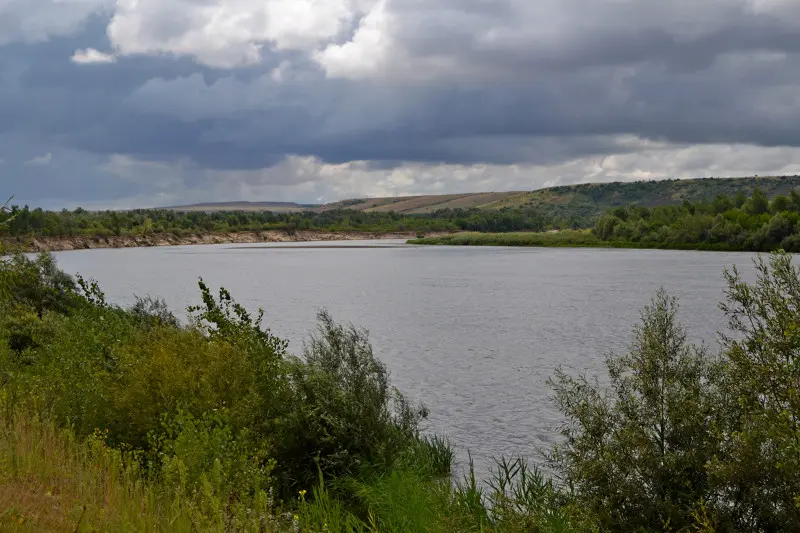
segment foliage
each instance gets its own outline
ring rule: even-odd
[[[794,203],[786,196],[777,196],[770,202],[762,189],[756,188],[749,199],[734,201],[724,195],[719,195],[712,201],[691,202],[685,201],[681,209],[674,206],[655,207],[651,209],[633,208],[617,208],[613,213],[625,212],[624,216],[607,215],[601,218],[595,226],[594,233],[602,242],[639,247],[767,251],[781,248],[791,251],[800,250],[797,246],[800,229],[800,205]]]
[[[486,233],[465,233],[410,240],[414,244],[533,246],[596,246],[644,248],[689,249],[735,251],[769,251],[780,249],[792,252],[800,252],[800,193],[793,191],[791,196],[776,196],[770,204],[764,192],[756,188],[750,198],[740,198],[735,201],[720,193],[713,201],[684,202],[682,206],[669,205],[650,208],[632,205],[616,207],[596,220],[590,235],[587,231],[564,230],[555,232],[490,234]]]
[[[800,524],[800,389],[800,351],[800,273],[787,254],[775,254],[767,262],[760,258],[756,263],[758,277],[754,284],[745,283],[735,268],[725,273],[728,286],[722,308],[729,320],[730,332],[723,336],[727,364],[723,382],[727,403],[726,416],[720,423],[726,430],[722,453],[712,461],[711,472],[719,491],[716,502],[734,522],[737,530],[778,531],[790,523]]]
[[[563,431],[568,443],[557,448],[553,457],[555,465],[568,485],[574,488],[579,503],[592,510],[606,530],[631,531],[656,527],[680,531],[693,523],[692,510],[709,492],[709,482],[704,463],[715,455],[717,442],[713,439],[710,415],[715,404],[714,389],[707,384],[715,382],[716,364],[700,349],[687,345],[685,332],[676,321],[677,302],[661,289],[642,315],[642,324],[634,328],[633,341],[629,353],[621,356],[611,355],[606,360],[610,379],[610,392],[603,391],[585,377],[573,378],[559,371],[553,381],[556,402],[568,420]]]
[[[599,246],[603,243],[591,232],[586,230],[567,230],[559,232],[533,233],[520,232],[516,233],[460,233],[436,237],[409,240],[409,244],[471,246],[549,246],[554,247],[565,246],[569,247],[590,246]]]
[[[556,403],[565,414],[564,438],[551,455],[548,472],[520,458],[499,458],[489,481],[477,481],[472,463],[460,483],[450,481],[454,450],[446,438],[421,434],[426,411],[392,388],[386,367],[375,357],[366,331],[336,323],[324,310],[301,358],[288,355],[285,343],[262,326],[262,312],[252,315],[222,288],[215,295],[201,279],[202,305],[190,308],[191,322],[180,325],[161,300],[147,296],[127,310],[108,303],[96,283],[80,279],[75,283],[58,271],[49,256],[6,255],[0,269],[0,458],[0,529],[26,531],[224,531],[361,533],[394,532],[586,533],[602,531],[791,532],[800,521],[799,369],[800,325],[800,272],[785,253],[775,253],[768,262],[758,261],[756,282],[747,284],[734,269],[726,273],[728,288],[721,307],[731,323],[718,355],[690,344],[677,319],[677,301],[662,290],[644,310],[627,354],[607,356],[608,385],[558,372],[553,379]],[[616,209],[616,227],[662,213]],[[718,209],[747,205],[748,199],[718,200]],[[696,204],[676,209],[704,215]],[[793,195],[782,204],[800,205]]]
[[[726,272],[728,287],[721,308],[729,320],[729,331],[721,335],[721,357],[710,357],[705,349],[687,345],[685,332],[676,322],[677,304],[661,290],[643,314],[641,326],[634,329],[634,342],[628,355],[607,358],[610,386],[607,390],[583,377],[573,378],[559,372],[553,381],[557,403],[566,416],[565,441],[552,455],[553,465],[573,492],[575,503],[591,511],[605,531],[734,531],[773,532],[794,531],[800,520],[800,455],[798,417],[800,411],[798,350],[800,315],[800,272],[785,252],[774,253],[768,262],[758,258],[756,282],[746,283],[735,269]]]
[[[602,240],[623,238],[631,242],[645,242],[655,247],[653,238],[643,238],[648,231],[631,232],[641,220],[648,221],[651,209],[664,211],[658,216],[672,217],[685,211],[693,216],[725,214],[725,219],[736,221],[729,212],[734,210],[747,217],[758,219],[758,228],[767,222],[758,218],[769,213],[796,212],[800,207],[800,197],[791,195],[800,184],[800,176],[783,176],[770,178],[757,178],[673,180],[569,185],[510,195],[477,208],[436,208],[444,201],[438,196],[430,197],[421,210],[403,213],[379,210],[358,210],[359,205],[373,205],[359,200],[341,202],[326,208],[315,208],[297,212],[241,211],[179,211],[168,209],[137,209],[126,211],[90,211],[83,209],[51,211],[25,206],[13,206],[0,212],[0,228],[5,227],[5,235],[24,245],[38,237],[85,237],[96,239],[115,237],[142,237],[147,242],[156,236],[277,230],[293,234],[300,230],[334,232],[377,233],[407,232],[423,235],[427,232],[540,232],[552,229],[584,229],[596,227]],[[688,234],[693,236],[692,227],[706,238],[707,221],[689,221]],[[750,243],[748,249],[768,249],[775,246],[770,240]],[[626,227],[614,232],[617,222],[603,215],[617,219]],[[728,239],[710,239],[711,244],[728,243]],[[661,226],[674,224],[674,220],[661,220]],[[659,241],[663,247],[676,239]],[[732,249],[743,249],[739,242]],[[684,239],[678,231],[673,237]],[[749,233],[757,228],[744,227]]]
[[[388,369],[374,356],[366,331],[336,324],[325,310],[318,314],[319,328],[305,348],[303,360],[295,360],[289,371],[293,394],[291,402],[293,409],[281,426],[280,438],[288,443],[276,457],[280,468],[295,476],[292,482],[301,487],[311,485],[317,476],[317,466],[325,477],[333,478],[358,474],[363,468],[392,466],[400,453],[419,440],[418,425],[428,414],[424,406],[413,406],[399,392],[390,387]]]
[[[35,259],[31,259],[21,254],[14,254],[10,256],[0,257],[0,296],[7,305],[30,307],[40,316],[47,310],[65,312],[75,304],[73,294],[76,288],[72,279],[60,271],[56,266],[55,261],[51,255],[44,253],[38,255]]]
[[[549,222],[537,210],[528,208],[496,210],[463,209],[443,210],[425,214],[412,215],[389,212],[368,212],[352,210],[334,210],[319,212],[275,213],[266,211],[204,212],[180,212],[169,210],[133,210],[124,212],[104,211],[93,212],[84,210],[54,212],[15,206],[6,213],[0,213],[0,224],[5,224],[7,235],[23,240],[29,237],[90,237],[94,238],[150,236],[162,234],[182,235],[227,232],[255,232],[275,230],[293,233],[299,230],[338,232],[388,233],[395,232],[420,232],[465,230],[472,231],[501,231],[542,230]]]

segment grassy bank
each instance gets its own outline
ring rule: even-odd
[[[565,231],[540,232],[488,233],[468,232],[413,239],[409,240],[408,244],[431,245],[478,246],[519,246],[542,247],[586,247],[609,246],[601,241],[589,230],[563,230]]]
[[[456,485],[450,481],[454,452],[446,438],[422,433],[428,409],[410,401],[391,386],[386,368],[374,355],[365,331],[338,324],[323,312],[300,357],[286,352],[286,343],[263,327],[260,314],[252,316],[223,289],[212,291],[200,281],[202,304],[189,309],[190,323],[180,324],[160,300],[144,298],[128,309],[109,304],[96,284],[62,274],[47,253],[34,258],[14,253],[0,260],[0,531],[82,531],[304,532],[337,533],[430,531],[517,531],[519,523],[534,520],[543,527],[558,523],[582,532],[590,522],[571,509],[567,498],[545,478],[533,474],[521,460],[495,481],[496,488],[484,493],[473,476]],[[546,514],[539,508],[547,498]]]
[[[467,232],[413,239],[407,240],[408,244],[423,245],[466,246],[506,246],[527,247],[602,248],[657,249],[668,250],[725,251],[743,251],[741,246],[734,246],[728,243],[690,242],[638,242],[615,240],[600,240],[592,230],[564,230],[548,232],[488,233]]]
[[[553,476],[544,475],[520,458],[498,458],[489,480],[475,480],[473,470],[452,482],[454,449],[446,438],[425,433],[427,410],[392,387],[388,370],[373,351],[366,331],[337,323],[323,311],[301,354],[289,354],[286,343],[263,326],[261,313],[251,314],[224,289],[213,291],[201,280],[198,285],[203,304],[188,309],[189,323],[179,323],[160,299],[144,298],[128,309],[108,303],[97,284],[59,272],[51,255],[8,254],[0,258],[0,530],[45,532],[138,531],[298,533],[556,533],[623,532],[792,532],[800,521],[800,397],[798,393],[800,340],[800,274],[786,254],[775,254],[769,263],[759,263],[757,281],[747,285],[734,271],[726,274],[727,290],[721,307],[732,329],[717,353],[689,344],[677,318],[677,302],[660,290],[634,327],[628,352],[607,357],[608,388],[600,388],[593,379],[557,371],[551,380],[554,402],[564,416],[560,444],[544,458]]]

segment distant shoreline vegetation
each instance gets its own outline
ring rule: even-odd
[[[757,189],[748,197],[741,193],[732,198],[722,194],[710,201],[694,202],[684,201],[682,205],[672,205],[650,208],[635,205],[615,207],[599,218],[591,229],[548,232],[479,233],[464,233],[409,240],[410,244],[441,245],[563,247],[603,247],[727,251],[770,251],[781,249],[790,252],[800,252],[800,192],[793,190],[787,196],[779,195],[770,200],[762,190]]]
[[[490,193],[344,201],[298,212],[277,212],[253,210],[225,211],[183,211],[176,209],[113,211],[90,211],[83,209],[55,211],[14,206],[0,214],[0,225],[4,226],[2,241],[8,244],[25,246],[36,241],[29,249],[46,250],[104,247],[128,247],[237,242],[262,242],[329,239],[339,236],[349,239],[393,235],[415,235],[419,238],[467,232],[468,236],[448,236],[411,242],[423,244],[550,246],[587,246],[769,251],[780,247],[792,251],[800,249],[797,227],[800,214],[800,176],[677,180],[571,185],[520,193]]]

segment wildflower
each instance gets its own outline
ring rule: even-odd
[[[300,490],[299,493],[301,497],[304,497],[307,493],[307,491],[305,490]]]

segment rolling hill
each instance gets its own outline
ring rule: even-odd
[[[283,212],[304,211],[318,206],[299,204],[292,202],[259,202],[237,201],[235,202],[214,202],[202,203],[180,206],[171,206],[160,208],[163,209],[184,212],[208,212],[231,211],[262,211]]]
[[[182,211],[251,211],[266,210],[278,212],[305,211],[321,212],[342,209],[370,212],[394,212],[404,214],[425,214],[444,209],[474,209],[491,210],[533,208],[545,215],[568,218],[581,218],[598,216],[613,207],[635,204],[649,207],[711,199],[722,193],[732,197],[741,193],[749,196],[756,187],[760,188],[770,197],[788,193],[792,190],[800,187],[800,176],[757,177],[726,178],[676,179],[657,181],[595,183],[561,186],[530,191],[495,192],[352,199],[317,206],[283,202],[239,202],[198,204],[187,206],[178,206],[167,208]]]

